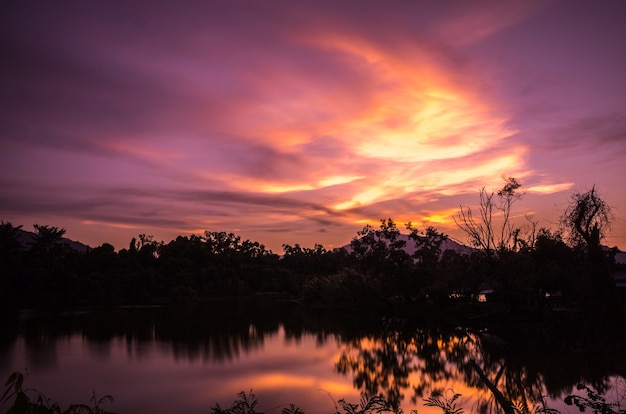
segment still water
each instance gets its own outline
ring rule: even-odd
[[[252,390],[259,401],[258,410],[278,413],[292,403],[309,413],[332,413],[339,398],[357,403],[362,393],[382,394],[390,400],[398,402],[405,410],[418,409],[420,413],[441,413],[438,409],[424,407],[423,402],[435,388],[463,393],[460,403],[468,412],[486,412],[496,407],[478,374],[478,368],[514,401],[532,403],[544,397],[550,406],[570,413],[578,410],[562,405],[562,397],[573,392],[577,381],[583,381],[609,392],[621,369],[593,361],[586,362],[578,355],[569,356],[557,351],[539,353],[525,345],[517,346],[487,332],[457,328],[447,329],[418,327],[404,321],[347,314],[339,311],[310,311],[291,303],[252,304],[222,303],[199,308],[123,308],[61,312],[26,311],[3,316],[0,346],[0,371],[2,383],[12,371],[25,372],[25,386],[41,391],[64,408],[73,403],[87,403],[94,390],[98,397],[109,393],[115,400],[107,409],[121,413],[208,413],[213,406],[229,407],[239,392]]]

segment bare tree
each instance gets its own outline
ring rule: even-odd
[[[520,228],[515,227],[511,220],[511,212],[513,204],[522,198],[524,193],[518,190],[522,186],[514,177],[508,177],[503,187],[497,191],[493,190],[489,192],[483,187],[479,193],[480,201],[479,208],[480,218],[475,218],[471,208],[460,206],[460,210],[453,218],[458,227],[467,234],[472,245],[483,250],[489,256],[493,255],[496,250],[515,250],[520,244]],[[500,229],[495,229],[494,215],[499,215],[502,221]],[[531,224],[533,235],[530,240],[533,240],[537,222],[532,222],[532,218],[526,217]]]

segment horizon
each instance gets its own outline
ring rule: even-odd
[[[626,25],[626,1],[612,0],[597,4],[559,0],[507,4],[491,1],[401,2],[383,6],[376,2],[296,2],[192,2],[186,5],[120,2],[62,5],[42,1],[4,6],[0,19],[1,95],[0,218],[29,231],[34,223],[67,229],[66,237],[94,247],[108,242],[120,250],[141,233],[166,242],[182,236],[222,230],[262,244],[274,252],[282,252],[282,244],[335,248],[347,243],[367,224],[377,227],[380,219],[392,218],[401,230],[407,221],[420,228],[430,226],[464,244],[468,241],[452,220],[461,205],[477,209],[479,189],[500,189],[508,176],[520,180],[527,195],[514,206],[514,221],[521,226],[527,214],[539,221],[538,227],[557,229],[559,217],[573,193],[596,187],[615,215],[604,245],[626,250],[626,192],[623,188],[626,153]]]
[[[90,245],[80,240],[67,237],[66,232],[62,238],[71,243],[76,243],[88,249],[92,249],[107,244],[112,245],[115,251],[118,252],[125,249],[128,249],[130,244],[136,237],[129,239],[127,244],[123,246],[113,245],[112,243],[104,242],[98,245]],[[320,243],[316,243],[310,246],[297,244],[304,248],[313,248],[318,245],[328,250],[337,249],[343,249],[347,248],[350,253],[351,249],[351,241],[358,238],[358,233],[348,241],[338,246],[328,248]],[[481,247],[476,247],[467,241],[460,240],[447,234],[443,234],[445,238],[460,247],[480,251]],[[170,240],[162,240],[154,239],[154,242],[166,244],[176,241],[177,237],[186,237],[197,236],[204,237],[206,233],[199,233],[195,234],[180,234]],[[281,245],[280,251],[268,248],[260,240],[246,239],[251,242],[257,242],[264,247],[271,253],[281,256],[284,251],[285,244]],[[612,246],[602,243],[600,244],[605,248],[617,248],[620,256],[618,263],[625,263],[626,257],[626,252],[621,249],[617,246]],[[8,222],[22,231],[29,234],[36,235],[36,231],[25,229],[23,225],[12,223]],[[410,239],[410,233],[404,231],[399,226],[400,238],[405,238],[408,242]],[[242,242],[247,240],[236,233],[230,232],[226,232],[227,234],[231,233],[240,237]],[[56,226],[48,226],[51,227],[57,227],[58,229],[67,231],[67,229]],[[150,238],[154,235],[139,233],[137,236],[144,234]],[[404,249],[412,249],[408,245]],[[442,251],[445,249],[443,244]],[[295,244],[290,246],[295,247]]]

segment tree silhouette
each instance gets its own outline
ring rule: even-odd
[[[500,190],[488,192],[484,187],[479,191],[479,208],[480,218],[475,218],[471,208],[461,206],[457,214],[453,219],[459,228],[465,232],[473,246],[482,249],[490,258],[497,250],[516,250],[520,247],[522,228],[514,225],[510,218],[513,205],[523,197],[524,193],[519,190],[522,186],[513,176],[505,179],[506,183]],[[526,217],[530,224],[528,240],[534,240],[534,233],[536,226],[531,217]],[[498,212],[501,221],[499,231],[494,220],[494,216]]]
[[[572,195],[571,199],[562,216],[561,223],[569,236],[570,241],[573,245],[586,248],[588,259],[594,262],[600,259],[601,251],[601,240],[605,237],[606,233],[611,227],[612,214],[611,209],[604,199],[600,197],[594,185],[591,189],[585,192],[577,192]]]
[[[34,224],[33,226],[36,231],[36,234],[33,238],[31,245],[32,250],[40,252],[49,252],[59,245],[66,232],[66,229],[45,225]]]
[[[413,259],[405,250],[406,240],[400,238],[400,232],[393,220],[391,218],[381,220],[380,228],[376,229],[369,225],[365,226],[351,242],[352,255],[360,272],[372,277],[380,290],[381,298],[386,299],[395,296],[403,297],[407,302],[411,302],[416,293],[414,284]]]
[[[0,253],[2,256],[11,254],[15,252],[20,249],[20,244],[18,238],[18,232],[23,226],[13,226],[11,222],[0,220]]]
[[[13,226],[11,222],[0,221],[0,306],[7,305],[13,305],[19,302],[19,293],[22,289],[19,275],[20,275],[22,256],[22,249],[18,239],[18,232],[22,226]]]

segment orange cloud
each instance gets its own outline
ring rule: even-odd
[[[335,210],[347,210],[421,191],[438,192],[445,195],[469,191],[463,184],[471,180],[482,181],[524,169],[525,148],[519,145],[505,146],[494,154],[493,148],[518,132],[508,126],[506,117],[493,110],[490,105],[454,83],[448,73],[417,50],[418,59],[403,61],[371,42],[346,36],[315,36],[308,42],[318,48],[347,55],[346,62],[366,62],[375,68],[367,73],[374,93],[359,96],[365,104],[357,110],[344,111],[342,98],[325,119],[318,120],[312,130],[305,114],[334,101],[336,90],[310,92],[304,79],[293,73],[286,77],[285,84],[292,87],[281,87],[271,102],[285,102],[262,107],[269,108],[261,118],[274,120],[256,135],[265,139],[265,144],[281,150],[297,151],[302,145],[316,140],[319,133],[342,143],[343,154],[327,154],[335,158],[352,159],[352,163],[340,161],[334,164],[325,162],[323,154],[313,157],[310,162],[292,166],[290,172],[276,179],[245,177],[228,181],[241,190],[276,193],[307,192],[341,184],[341,192],[327,193],[330,198],[327,202]],[[376,167],[364,172],[359,166],[372,162]],[[287,95],[290,89],[302,91],[295,99]],[[491,153],[488,158],[480,155],[488,149]],[[289,120],[305,119],[301,124]]]

